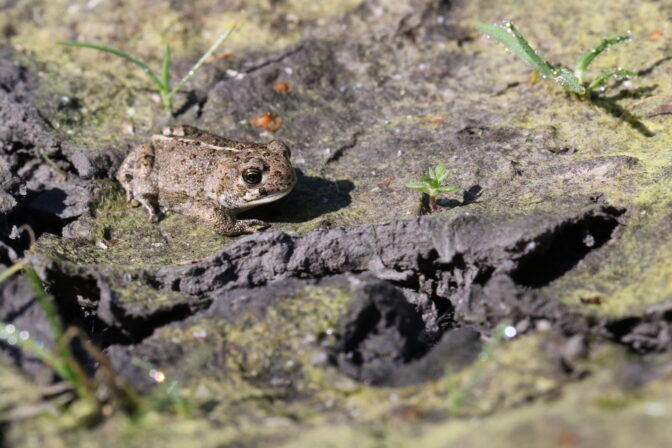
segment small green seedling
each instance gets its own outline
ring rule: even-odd
[[[169,113],[172,113],[172,98],[195,74],[205,62],[223,43],[235,29],[235,25],[227,32],[222,34],[219,38],[178,83],[175,87],[171,89],[170,84],[169,74],[171,62],[171,55],[170,46],[166,45],[160,78],[152,71],[146,63],[124,52],[109,47],[86,43],[70,41],[57,42],[57,44],[66,46],[88,48],[113,54],[129,61],[137,66],[148,76],[158,89],[164,106]]]
[[[626,34],[603,40],[602,43],[577,59],[574,71],[559,65],[554,65],[544,59],[534,50],[511,22],[504,22],[503,26],[483,24],[478,24],[478,29],[489,37],[493,38],[503,44],[509,51],[518,56],[546,79],[551,79],[569,92],[582,96],[587,96],[592,90],[601,86],[610,78],[620,79],[637,76],[634,72],[620,68],[604,72],[588,84],[584,79],[585,71],[594,59],[610,47],[621,42],[630,41],[632,36]]]
[[[459,185],[443,185],[444,181],[448,175],[445,165],[441,164],[438,164],[435,169],[429,168],[428,172],[428,176],[421,176],[418,181],[406,184],[406,187],[425,193],[429,196],[432,211],[437,211],[437,196],[443,193],[447,193],[458,189]]]

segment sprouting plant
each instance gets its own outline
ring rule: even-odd
[[[60,45],[75,47],[89,48],[104,52],[110,53],[127,60],[139,67],[150,79],[158,89],[161,98],[164,106],[169,113],[172,113],[172,98],[195,74],[205,62],[223,43],[235,29],[235,25],[226,32],[222,34],[218,39],[177,84],[174,88],[170,88],[170,75],[171,55],[170,46],[166,45],[162,64],[161,77],[157,76],[149,67],[146,63],[122,51],[105,46],[72,41],[56,42]]]
[[[426,193],[429,197],[432,211],[438,210],[437,203],[437,196],[440,194],[450,192],[458,189],[459,185],[443,185],[444,182],[448,175],[445,165],[441,164],[438,164],[435,169],[429,168],[428,172],[428,176],[423,176],[419,177],[418,181],[407,183],[405,187]]]
[[[76,327],[71,327],[64,331],[54,304],[45,290],[41,280],[33,268],[27,266],[25,261],[20,261],[0,273],[0,283],[22,270],[33,290],[38,304],[45,314],[55,342],[53,349],[46,348],[43,343],[34,339],[28,331],[22,330],[13,325],[0,322],[0,340],[24,350],[37,358],[50,368],[71,387],[78,399],[86,403],[87,414],[82,416],[85,420],[95,419],[102,412],[102,404],[99,392],[100,383],[104,383],[108,395],[112,394],[126,410],[133,411],[137,409],[139,400],[134,389],[127,385],[114,373],[107,357]],[[90,378],[85,368],[77,359],[70,348],[70,343],[75,338],[79,338],[83,349],[99,364],[100,380]]]
[[[634,72],[620,68],[604,72],[588,84],[584,79],[585,71],[594,59],[610,47],[618,43],[631,40],[631,36],[627,34],[604,40],[599,45],[588,52],[580,56],[577,60],[574,71],[559,65],[554,65],[540,56],[530,45],[511,22],[506,22],[501,26],[495,25],[479,24],[478,29],[489,37],[493,38],[501,43],[510,51],[519,57],[545,78],[553,80],[567,91],[582,96],[586,96],[594,89],[601,86],[610,78],[620,79],[637,76]]]

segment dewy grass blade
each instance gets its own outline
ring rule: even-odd
[[[182,79],[175,88],[171,90],[169,95],[171,96],[180,90],[195,74],[210,56],[216,51],[218,47],[222,45],[235,29],[237,25],[235,25],[230,28],[228,32],[222,35],[199,60],[189,71]]]
[[[631,36],[626,34],[614,37],[614,38],[602,40],[602,43],[587,53],[579,57],[576,64],[575,75],[583,84],[585,71],[594,59],[610,47],[621,42],[632,40]]]
[[[59,340],[63,335],[63,329],[55,307],[44,288],[41,280],[36,272],[33,268],[25,268],[25,274],[31,285],[36,296],[37,301],[44,312],[50,325],[53,334],[56,340]]]
[[[586,90],[582,83],[575,76],[570,70],[564,67],[557,67],[554,72],[552,79],[566,90],[583,96],[586,92]]]
[[[610,78],[620,79],[625,78],[637,76],[637,74],[631,71],[620,68],[615,70],[605,72],[600,75],[588,86],[588,90],[591,90],[600,86]]]
[[[530,46],[526,40],[510,22],[506,22],[503,26],[479,24],[478,28],[481,32],[505,45],[507,49],[517,55],[546,78],[552,80],[561,86],[567,91],[585,97],[589,91],[603,84],[607,79],[612,77],[619,78],[637,75],[633,72],[621,69],[614,70],[604,73],[587,86],[584,80],[585,71],[595,58],[610,47],[618,43],[631,40],[630,35],[622,35],[603,40],[601,44],[589,52],[578,58],[574,71],[559,65],[555,66],[538,55]]]
[[[511,22],[507,22],[502,26],[483,24],[478,24],[478,29],[485,34],[498,41],[513,53],[525,61],[530,66],[544,76],[548,78],[553,78],[554,66],[539,56],[529,44],[526,39],[522,36]]]
[[[110,53],[129,61],[142,69],[156,86],[160,94],[161,99],[166,110],[172,114],[172,98],[195,74],[205,62],[214,52],[230,35],[235,30],[235,24],[230,30],[222,35],[198,61],[172,90],[170,87],[170,76],[171,54],[169,45],[166,45],[160,78],[142,61],[124,52],[105,46],[71,41],[57,42],[60,45],[93,49],[104,52]]]
[[[94,49],[100,51],[110,53],[127,60],[131,62],[143,70],[157,87],[157,88],[161,89],[162,83],[147,65],[143,62],[119,50],[104,46],[86,43],[70,41],[66,41],[62,42],[57,42],[57,44],[67,46]]]
[[[41,344],[31,339],[27,332],[19,331],[12,325],[0,322],[0,339],[6,340],[14,337],[16,345],[27,351],[39,359],[50,367],[64,380],[71,382],[71,373],[60,359],[52,353]]]
[[[165,107],[172,113],[172,95],[170,91],[170,77],[169,73],[171,61],[171,54],[170,47],[167,43],[162,64],[161,80],[162,86],[159,86],[159,90],[162,101]]]
[[[170,47],[167,43],[164,55],[162,66],[161,81],[164,87],[165,91],[169,91],[170,87],[169,76],[169,72],[171,61],[171,52]]]

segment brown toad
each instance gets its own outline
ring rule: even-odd
[[[151,222],[158,222],[162,210],[170,210],[197,218],[219,233],[226,235],[252,233],[269,225],[258,219],[236,220],[236,214],[256,206],[277,200],[288,194],[296,184],[296,175],[290,163],[290,150],[286,144],[275,140],[268,143],[250,143],[233,141],[187,125],[163,128],[163,135],[153,135],[151,143],[139,145],[130,152],[119,169],[116,177],[126,191],[128,201],[136,200],[147,209]]]

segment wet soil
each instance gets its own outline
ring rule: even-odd
[[[76,326],[107,356],[117,376],[142,393],[151,411],[134,421],[115,409],[93,427],[72,424],[78,402],[59,404],[45,391],[59,379],[29,351],[0,340],[1,391],[16,391],[0,399],[1,445],[86,446],[105,440],[105,445],[246,446],[374,446],[441,445],[480,446],[495,437],[504,446],[628,446],[636,432],[653,447],[672,440],[663,418],[669,414],[672,307],[672,189],[672,157],[665,109],[669,45],[652,33],[672,33],[672,26],[662,20],[670,7],[657,2],[580,5],[573,2],[534,9],[527,2],[367,1],[343,2],[253,2],[240,14],[238,2],[84,4],[69,2],[0,2],[0,230],[0,264],[6,267],[25,259],[38,271],[65,327]],[[289,143],[300,182],[287,198],[246,213],[271,224],[267,231],[245,237],[223,237],[189,218],[171,213],[157,225],[126,202],[113,174],[128,151],[167,124],[191,124],[240,141],[281,139]],[[638,44],[604,55],[603,64],[638,69],[640,76],[580,101],[548,83],[530,81],[527,67],[473,30],[476,22],[513,19],[542,53],[567,65],[584,46],[629,27]],[[155,50],[175,35],[174,77],[188,69],[222,25],[235,18],[240,28],[217,56],[208,62],[179,97],[173,115],[161,110],[141,73],[110,56],[50,46],[54,38],[109,42],[159,65]],[[0,319],[51,349],[54,334],[27,278],[18,273],[0,284]],[[440,211],[426,215],[425,198],[403,185],[442,162],[461,189],[439,200]],[[251,125],[249,119],[269,111],[282,120],[275,133]],[[93,378],[100,374],[99,360],[74,342],[75,353]],[[177,397],[189,410],[167,412],[163,404]],[[586,26],[572,35],[565,24],[577,20]],[[148,14],[162,18],[150,25],[139,19]]]

